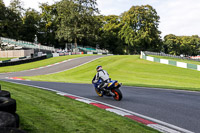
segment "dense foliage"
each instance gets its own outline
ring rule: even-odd
[[[198,55],[200,52],[200,39],[197,35],[189,36],[176,36],[172,34],[168,35],[167,34],[164,38],[164,52],[167,53],[175,55],[180,55],[182,54],[186,56],[194,55]]]
[[[145,5],[147,6],[132,6],[130,10],[122,15],[122,25],[123,25],[120,31],[120,35],[123,40],[124,38],[125,43],[128,44],[129,48],[130,49],[127,50],[131,50],[130,47],[131,48],[135,51],[129,51],[137,53],[139,51],[144,50],[159,51],[161,50],[161,46],[160,31],[158,31],[159,16],[158,16],[156,11],[149,5]]]
[[[146,51],[164,52],[178,55],[182,54],[187,55],[195,55],[199,54],[199,36],[185,36],[179,37],[170,34],[164,37],[164,41],[160,38],[161,31],[158,30],[160,16],[159,17],[155,9],[151,5],[133,6],[127,11],[123,13],[119,16],[113,15],[104,16],[100,14],[97,5],[97,0],[61,0],[51,5],[47,3],[41,3],[40,6],[41,11],[39,12],[33,9],[24,9],[20,0],[11,0],[10,4],[7,8],[2,0],[0,0],[0,36],[4,37],[33,42],[37,39],[37,42],[49,46],[53,46],[57,48],[64,48],[66,43],[74,43],[75,45],[90,46],[108,50],[114,54],[132,54],[139,53],[141,50]]]
[[[100,18],[102,22],[102,27],[100,29],[100,37],[101,35],[100,44],[101,44],[100,47],[102,48],[109,49],[107,50],[112,51],[113,54],[124,54],[124,51],[123,51],[125,44],[119,36],[119,31],[120,31],[122,27],[121,23],[119,19],[119,16],[113,15],[109,15],[111,16],[101,16]]]

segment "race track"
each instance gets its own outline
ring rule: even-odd
[[[19,72],[5,73],[0,73],[0,79],[3,79],[7,77],[16,77],[25,76],[29,76],[44,75],[52,73],[55,73],[67,70],[72,68],[83,64],[87,62],[89,62],[93,60],[97,59],[104,56],[100,55],[96,55],[98,56],[88,56],[77,58],[71,59],[67,61],[60,63],[59,63],[55,65],[50,65],[47,67],[40,68],[38,69],[33,69]]]
[[[95,92],[93,85],[89,84],[80,84],[64,83],[46,82],[28,81],[14,80],[4,79],[2,78],[9,77],[5,74],[1,74],[2,80],[7,81],[20,83],[24,84],[29,85],[48,88],[60,91],[87,98],[99,101],[118,107],[150,117],[183,128],[196,133],[200,132],[200,92],[194,92],[174,90],[160,89],[152,88],[134,87],[130,87],[122,86],[121,90],[123,94],[123,98],[122,101],[116,101],[111,97],[98,97]],[[94,56],[94,57],[88,59],[84,62],[87,62],[96,58],[98,58],[101,56]],[[27,76],[19,72],[15,75],[13,73],[9,76],[16,76],[20,75]],[[30,72],[28,76],[31,76]],[[70,67],[64,68],[69,69]],[[66,62],[65,66],[68,64]],[[36,73],[32,75],[34,75],[38,72],[34,72]],[[60,65],[56,65],[57,67]],[[79,60],[81,59],[76,59]],[[75,66],[70,66],[73,67]]]

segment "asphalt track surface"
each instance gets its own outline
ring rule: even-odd
[[[67,83],[45,82],[29,81],[13,80],[3,79],[1,80],[20,83],[42,87],[53,89],[67,93],[95,100],[102,102],[134,112],[168,123],[188,130],[196,133],[200,133],[200,93],[198,92],[181,91],[177,90],[158,89],[154,88],[134,87],[130,87],[122,86],[121,89],[124,98],[120,101],[116,101],[111,97],[98,97],[95,92],[93,85],[89,84],[77,84]],[[96,56],[97,59],[100,56]]]
[[[0,79],[3,79],[7,77],[13,77],[28,76],[45,75],[47,74],[59,72],[75,67],[90,61],[94,60],[98,58],[102,57],[104,56],[98,55],[96,56],[89,56],[83,57],[72,59],[66,62],[51,66],[42,68],[41,69],[37,69],[24,71],[19,72],[5,73],[0,73]]]

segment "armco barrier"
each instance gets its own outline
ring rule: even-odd
[[[163,59],[158,58],[145,55],[145,53],[141,51],[141,55],[140,58],[150,61],[154,62],[158,62],[159,63],[171,65],[183,68],[191,69],[195,70],[200,71],[200,65],[193,64],[181,62],[171,60]]]
[[[48,58],[46,55],[43,56],[31,58],[25,59],[27,58],[23,58],[19,60],[13,61],[10,60],[2,61],[2,63],[0,63],[0,67],[5,66],[17,65],[27,63],[36,61]],[[53,55],[48,55],[51,56]]]

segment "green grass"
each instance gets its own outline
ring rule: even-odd
[[[29,63],[18,65],[10,66],[0,67],[0,73],[13,72],[27,70],[40,67],[45,66],[56,63],[66,60],[76,58],[86,56],[90,56],[88,55],[70,55],[66,56],[62,56],[51,58],[46,59],[42,60]]]
[[[174,66],[162,64],[141,59],[139,59],[139,56],[131,55],[123,56],[119,56],[109,56],[96,60],[92,62],[64,72],[48,75],[43,75],[31,77],[23,77],[23,78],[32,80],[41,81],[51,81],[60,82],[83,83],[87,83],[91,84],[91,81],[96,72],[95,69],[97,65],[102,65],[105,70],[107,70],[113,80],[117,80],[125,85],[131,86],[150,87],[164,88],[175,89],[181,89],[185,90],[200,91],[200,81],[199,83],[200,75],[200,71],[188,69],[181,68]]]
[[[163,56],[149,55],[148,56],[159,58],[162,59],[166,59],[176,61],[183,62],[187,63],[192,64],[200,65],[200,62],[191,60],[181,59],[171,57]]]
[[[14,58],[0,58],[0,61],[9,60]]]
[[[17,113],[20,117],[20,129],[25,130],[30,133],[154,133],[158,132],[148,127],[133,121],[129,119],[115,114],[98,108],[94,106],[73,100],[66,97],[57,95],[53,92],[43,90],[27,86],[21,85],[0,81],[1,87],[2,85],[2,90],[6,90],[11,93],[11,97],[17,101]]]

